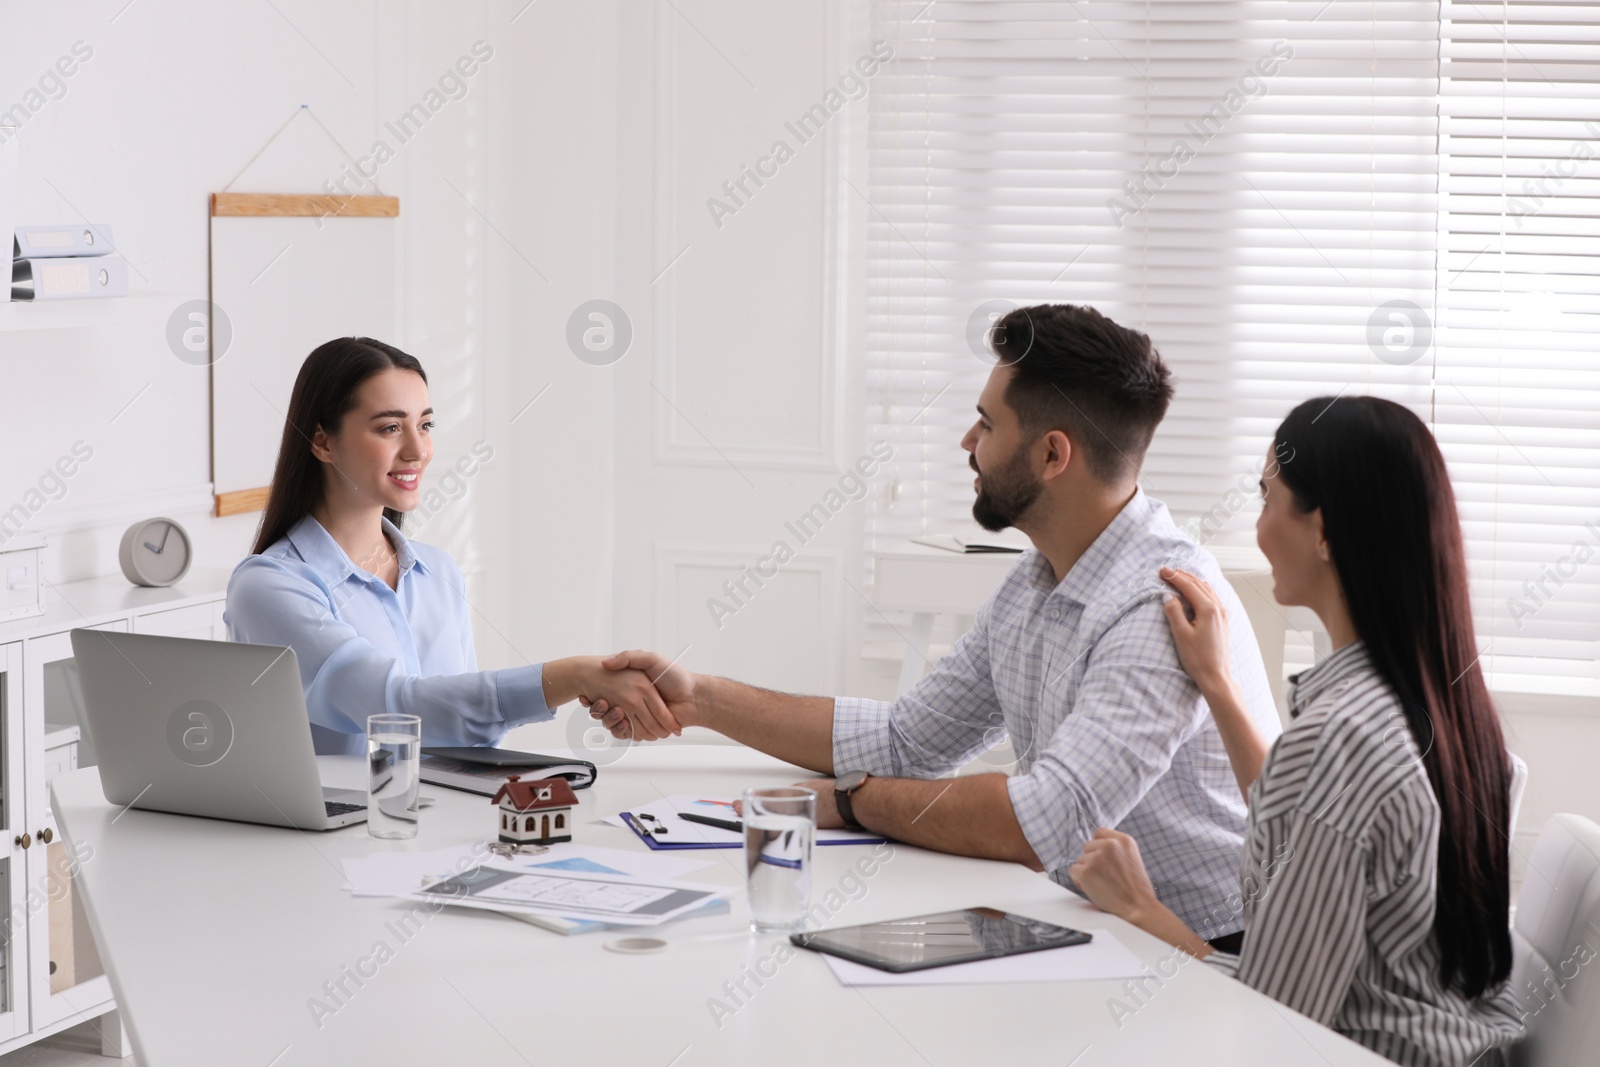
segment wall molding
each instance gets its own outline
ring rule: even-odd
[[[664,644],[660,651],[669,656],[683,654],[685,639],[674,624],[675,610],[682,598],[677,579],[680,567],[727,569],[735,573],[772,552],[772,543],[726,543],[718,544],[657,541],[653,547],[654,592],[653,631]],[[794,572],[812,574],[818,576],[820,601],[817,605],[817,638],[824,655],[824,676],[819,685],[829,693],[838,689],[842,663],[841,644],[836,633],[839,614],[844,560],[840,550],[800,550],[783,566],[777,577]]]
[[[823,229],[820,252],[824,276],[819,279],[822,313],[817,333],[819,394],[815,444],[809,447],[769,446],[756,443],[710,443],[691,426],[685,428],[676,386],[678,285],[675,271],[669,271],[653,284],[652,332],[652,444],[654,461],[668,464],[723,467],[742,464],[763,469],[835,472],[842,467],[845,448],[840,414],[848,391],[840,369],[845,353],[841,316],[841,275],[836,251],[848,243],[842,228],[849,213],[841,211],[840,200],[845,185],[841,162],[840,139],[847,122],[831,122],[823,134]],[[653,252],[655,264],[666,264],[683,251],[678,224],[677,134],[679,113],[679,21],[670,3],[658,3],[655,21],[655,84],[654,165],[656,184]],[[829,3],[824,17],[827,61],[836,65],[838,8]]]

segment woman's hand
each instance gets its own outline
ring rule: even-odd
[[[1208,583],[1184,571],[1164,567],[1159,574],[1185,598],[1169,597],[1163,606],[1183,668],[1196,683],[1219,730],[1242,796],[1249,803],[1250,788],[1260,775],[1269,748],[1246,707],[1242,693],[1232,677],[1229,662],[1227,610]],[[1184,599],[1191,611],[1185,612]]]
[[[1075,883],[1094,904],[1102,910],[1138,925],[1140,917],[1160,907],[1155,891],[1144,866],[1135,840],[1128,835],[1108,828],[1100,828],[1086,844],[1078,860],[1069,867],[1068,873]]]
[[[1213,949],[1158,899],[1140,856],[1137,844],[1129,835],[1102,827],[1087,841],[1080,858],[1067,869],[1075,884],[1099,908],[1128,922],[1197,958],[1205,958]]]
[[[681,727],[647,674],[639,669],[609,669],[597,662],[583,679],[583,690],[578,699],[586,706],[598,704],[611,710],[616,722],[625,724],[628,736],[638,740],[656,740],[671,735],[681,735]]]
[[[681,727],[699,723],[701,709],[697,701],[696,675],[658,653],[640,650],[632,650],[617,653],[601,661],[601,665],[609,671],[623,673],[643,672],[653,683],[675,725],[675,732],[681,734]],[[592,697],[587,694],[579,697],[580,703],[590,709],[590,715],[619,739],[655,739],[635,732],[631,717],[603,694]]]
[[[1182,596],[1167,597],[1163,607],[1183,667],[1207,698],[1232,687],[1229,658],[1227,610],[1208,583],[1184,571],[1163,566],[1159,575]]]
[[[544,699],[547,707],[555,707],[577,698],[586,708],[598,701],[612,710],[618,721],[624,723],[629,736],[644,740],[653,740],[680,733],[681,726],[646,673],[639,669],[607,668],[599,657],[568,657],[543,664]]]

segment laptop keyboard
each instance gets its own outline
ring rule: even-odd
[[[359,811],[364,810],[367,805],[353,803],[325,801],[325,809],[327,816],[334,817]]]

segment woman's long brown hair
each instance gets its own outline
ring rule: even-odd
[[[1433,436],[1421,419],[1399,404],[1373,397],[1322,398],[1299,404],[1277,429],[1273,454],[1294,456],[1279,472],[1302,513],[1321,508],[1324,532],[1354,627],[1375,667],[1397,695],[1440,809],[1434,929],[1440,949],[1441,979],[1472,998],[1505,981],[1511,969],[1509,849],[1510,759],[1481,668],[1472,618],[1465,555],[1455,498],[1444,459]]]
[[[311,452],[312,437],[319,426],[329,434],[338,433],[345,415],[354,407],[356,391],[365,380],[388,369],[409,370],[428,380],[420,363],[412,356],[388,344],[367,337],[347,337],[331,340],[312,351],[301,366],[292,393],[267,502],[251,554],[259,554],[279,540],[323,499],[325,467]],[[403,524],[403,513],[385,507],[384,514],[398,529]]]

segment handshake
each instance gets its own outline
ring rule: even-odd
[[[582,706],[618,739],[655,740],[682,733],[683,727],[701,723],[695,700],[695,675],[655,652],[631,650],[603,658],[583,657],[561,662],[575,673],[571,683]]]

